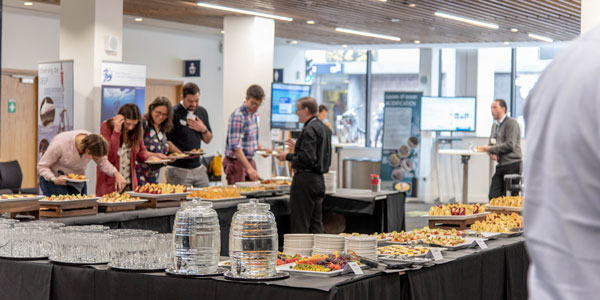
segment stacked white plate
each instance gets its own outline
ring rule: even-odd
[[[377,259],[377,237],[373,236],[349,236],[351,237],[346,237],[344,251],[352,250],[359,256],[368,258]]]
[[[340,235],[328,234],[314,234],[314,244],[312,250],[312,254],[331,254],[337,251],[339,253],[343,252],[345,244],[345,237]]]
[[[313,244],[313,234],[284,234],[284,250],[283,252],[289,255],[294,255],[298,254],[304,256],[311,256],[312,252]]]
[[[337,180],[336,172],[334,171],[330,171],[327,173],[323,174],[324,178],[324,181],[326,189],[326,193],[334,193],[336,192]]]

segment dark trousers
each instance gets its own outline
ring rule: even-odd
[[[77,189],[71,186],[67,185],[57,185],[52,182],[45,180],[45,177],[40,176],[40,187],[44,195],[48,197],[54,195],[78,194],[80,193]],[[87,183],[85,183],[81,193],[85,195],[87,194]]]
[[[505,165],[499,165],[496,167],[496,171],[492,178],[489,194],[489,199],[505,196],[506,187],[505,186],[504,176],[508,174],[521,174],[522,170],[522,162],[521,161]]]
[[[322,206],[325,194],[325,188],[323,175],[315,173],[305,173],[301,172],[294,175],[291,187],[290,196],[291,215],[290,216],[290,231],[293,233],[323,233],[322,214]]]

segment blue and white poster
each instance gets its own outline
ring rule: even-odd
[[[387,190],[393,190],[406,191],[409,196],[417,197],[418,168],[419,160],[419,147],[421,139],[420,133],[421,105],[422,92],[385,92],[384,97],[385,106],[384,111],[383,137],[382,150],[382,160],[380,172],[380,177],[382,181],[382,189]]]
[[[73,111],[74,96],[73,73],[73,60],[65,61],[38,63],[38,103],[37,107],[38,131],[37,137],[38,161],[48,148],[50,142],[58,133],[73,130]]]
[[[145,109],[145,97],[146,69],[146,65],[137,65],[109,62],[102,62],[102,79],[103,77],[101,96],[102,100],[101,117],[102,122],[115,116],[120,108],[123,104],[133,103],[138,105],[143,116]]]

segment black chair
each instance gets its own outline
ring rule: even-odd
[[[17,160],[6,162],[0,162],[0,190],[4,190],[4,189],[12,191],[12,193],[17,193],[38,194],[38,188],[31,188],[21,189],[22,179],[22,171],[20,165]]]

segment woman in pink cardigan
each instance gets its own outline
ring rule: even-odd
[[[96,194],[99,196],[113,192],[129,191],[134,190],[137,186],[137,178],[135,172],[135,166],[136,158],[142,161],[147,161],[151,156],[156,156],[161,159],[166,159],[165,154],[148,152],[143,142],[142,135],[141,112],[136,104],[125,104],[119,110],[118,114],[114,117],[102,123],[101,128],[101,135],[109,142],[108,160],[119,172],[125,180],[126,184],[124,188],[120,189],[116,187],[114,178],[106,175],[97,167],[97,173]]]

